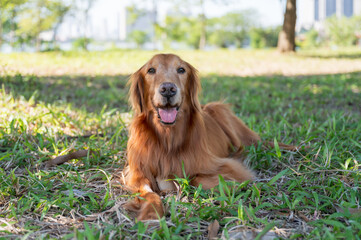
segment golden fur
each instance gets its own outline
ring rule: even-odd
[[[195,68],[175,55],[169,54],[157,54],[130,77],[130,100],[135,115],[130,127],[130,136],[127,147],[128,161],[128,172],[126,176],[126,183],[133,192],[140,192],[140,197],[127,204],[126,208],[136,211],[138,220],[155,219],[164,215],[164,210],[159,194],[162,191],[174,190],[174,184],[170,181],[164,181],[178,177],[184,177],[182,167],[183,165],[185,173],[191,179],[191,184],[196,186],[201,184],[204,189],[212,188],[218,184],[218,176],[222,175],[226,180],[241,182],[254,178],[252,172],[245,167],[240,160],[230,157],[236,153],[241,153],[242,147],[256,144],[261,140],[259,136],[251,130],[238,118],[234,115],[227,105],[216,102],[201,106],[198,99],[198,93],[200,89],[200,82]],[[281,145],[285,148],[293,149],[293,146]],[[165,91],[169,91],[169,95],[164,95]]]

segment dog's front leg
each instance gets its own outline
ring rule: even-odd
[[[137,220],[145,220],[158,219],[164,216],[164,209],[163,204],[159,195],[152,190],[151,185],[151,181],[144,176],[141,171],[139,171],[136,169],[130,169],[129,172],[130,175],[126,183],[132,191],[136,193],[140,193],[140,195],[133,200],[125,204],[124,206],[126,209],[137,213]]]

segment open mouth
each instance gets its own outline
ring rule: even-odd
[[[159,120],[160,118],[161,123],[168,125],[171,125],[175,123],[179,108],[180,107],[165,107],[163,108],[157,108],[158,116]]]

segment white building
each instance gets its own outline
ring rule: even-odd
[[[302,29],[309,29],[313,27],[317,29],[322,28],[322,23],[325,19],[334,15],[341,17],[341,16],[350,17],[354,15],[361,15],[361,0],[301,0],[297,2],[298,13],[297,20],[298,21],[297,28],[298,33]]]

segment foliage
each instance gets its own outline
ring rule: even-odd
[[[71,6],[67,4],[60,0],[27,0],[29,1],[20,2],[20,10],[18,14],[18,18],[17,27],[15,34],[21,39],[29,41],[35,41],[37,51],[39,51],[41,42],[39,37],[42,32],[50,30],[59,25],[62,21],[64,17],[70,10]]]
[[[136,43],[137,47],[137,48],[141,48],[147,41],[151,40],[150,38],[151,32],[152,34],[152,29],[148,29],[144,27],[139,24],[140,22],[137,25],[137,20],[141,19],[146,20],[151,20],[147,18],[142,18],[147,15],[147,10],[140,8],[135,4],[132,5],[127,7],[127,18],[126,20],[129,27],[127,39],[129,41]],[[153,22],[157,20],[153,19],[151,19],[152,23],[150,26],[154,26],[156,24]],[[141,27],[140,29],[135,26]]]
[[[356,36],[357,33],[360,34],[361,24],[361,16],[354,16],[350,18],[344,17],[339,17],[333,16],[325,20],[325,23],[326,33],[330,43],[339,46],[350,46],[355,44],[357,39]]]
[[[138,48],[142,48],[140,47],[149,40],[149,37],[147,33],[143,31],[137,30],[135,30],[131,32],[129,36],[129,40],[134,41],[137,45]]]
[[[82,37],[77,39],[72,42],[72,46],[74,50],[79,50],[88,51],[88,46],[91,42],[92,40],[89,38],[85,37]]]
[[[220,225],[219,238],[228,239],[233,233],[250,231],[256,235],[253,229],[263,230],[260,234],[270,230],[282,239],[353,239],[361,234],[360,198],[361,118],[359,107],[361,87],[359,72],[349,73],[347,67],[351,64],[359,71],[361,51],[354,48],[343,52],[301,52],[297,55],[280,56],[271,50],[199,51],[184,51],[174,52],[187,59],[193,59],[191,63],[201,70],[203,93],[200,98],[202,103],[226,99],[238,116],[265,140],[296,144],[302,146],[298,152],[283,152],[277,148],[248,147],[246,161],[257,175],[256,181],[241,183],[226,182],[221,177],[219,186],[208,191],[189,186],[190,179],[177,179],[182,191],[177,194],[167,194],[162,199],[168,206],[168,215],[158,221],[138,222],[121,207],[123,203],[133,197],[117,182],[126,160],[127,126],[129,119],[127,100],[127,80],[130,73],[140,67],[155,52],[127,51],[97,52],[69,52],[26,54],[0,54],[0,72],[0,202],[1,236],[5,239],[99,239],[137,238],[170,239],[206,239],[208,225],[216,219]],[[89,148],[96,150],[101,154],[72,161],[66,164],[48,169],[43,166],[46,160],[73,150]],[[342,74],[320,74],[323,65],[312,66],[321,62],[328,66],[341,67]],[[287,76],[277,75],[278,70],[266,69],[277,65],[298,69]],[[244,74],[239,70],[252,68],[251,62],[257,63],[255,69],[261,68],[268,71]],[[125,72],[112,72],[116,68]]]
[[[127,15],[127,24],[132,25],[136,22],[137,19],[145,15],[146,14],[146,10],[138,8],[136,5],[131,5],[126,8],[128,14]]]
[[[322,44],[321,37],[318,32],[314,29],[310,29],[310,30],[303,34],[303,39],[299,40],[297,43],[297,45],[304,49],[309,49],[313,48],[318,47]]]
[[[60,51],[61,51],[61,50],[60,46],[53,41],[42,41],[42,46],[43,44],[41,51],[42,52],[43,52]],[[76,48],[76,46],[75,48],[73,44],[73,48],[77,49]]]
[[[54,24],[53,31],[54,31],[53,35],[53,39],[54,43],[56,41],[56,37],[57,31],[60,25],[62,24],[65,17],[72,9],[73,11],[74,6],[70,4],[64,4],[64,1],[54,1],[52,5],[51,4],[51,9],[50,9],[55,17],[56,17],[56,20]]]
[[[199,47],[200,34],[201,24],[196,17],[190,17],[180,16],[174,15],[176,16],[167,16],[165,20],[165,26],[156,25],[156,31],[159,37],[165,34],[166,38],[166,45],[170,46],[169,45],[171,41],[177,42],[181,42],[191,46],[196,49],[200,48]]]
[[[83,27],[81,29],[82,33],[82,37],[84,38],[86,38],[88,37],[87,33],[89,20],[89,13],[94,4],[97,0],[79,0],[75,1],[75,7],[77,11],[81,12],[81,16],[78,23],[79,24]]]
[[[19,10],[19,7],[27,0],[1,0],[0,3],[0,45],[1,45],[4,38],[5,34],[9,34],[17,28],[17,24],[15,20],[16,17]],[[10,39],[6,39],[4,40],[8,40]]]
[[[247,10],[245,11],[229,13],[221,17],[210,19],[208,25],[209,25],[208,29],[209,41],[210,43],[220,47],[228,47],[234,45],[237,47],[241,47],[249,35],[249,32],[252,26],[256,25],[256,17],[255,11],[251,10]]]
[[[307,49],[314,48],[322,46],[340,46],[338,47],[347,46],[351,46],[357,44],[357,37],[361,38],[361,31],[360,33],[361,25],[361,16],[354,16],[349,18],[333,16],[326,19],[324,23],[325,28],[325,32],[319,32],[314,29],[312,29],[301,35],[301,37],[298,42],[298,45],[302,48]]]
[[[277,45],[278,39],[278,35],[281,29],[281,25],[277,27],[269,27],[267,28],[255,27],[250,30],[250,43],[251,47],[256,49],[261,48],[272,47],[276,47]]]
[[[255,23],[255,12],[251,9],[246,11],[229,13],[221,17],[207,19],[206,35],[209,43],[221,47],[225,47],[234,46],[241,47],[244,42],[248,37],[249,30]],[[171,42],[184,43],[198,50],[201,36],[201,31],[203,22],[199,21],[199,17],[188,17],[181,15],[174,15],[172,16],[167,16],[164,25],[156,25],[156,33],[159,39],[165,41],[165,45],[169,47]]]

